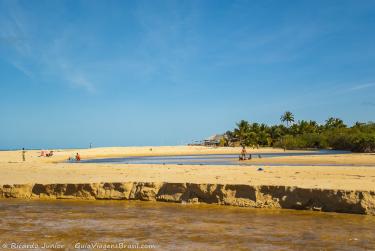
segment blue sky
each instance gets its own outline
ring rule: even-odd
[[[280,115],[286,110],[292,111],[297,119],[313,119],[321,123],[330,116],[340,117],[348,123],[375,120],[375,1],[242,1],[181,1],[35,1],[0,0],[0,148],[87,147],[90,141],[96,146],[145,145],[168,145],[183,144],[231,129],[242,119],[270,124],[279,122]]]

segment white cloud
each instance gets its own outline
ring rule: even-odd
[[[351,91],[355,91],[369,88],[374,87],[375,87],[375,83],[369,83],[365,84],[360,84],[352,87],[347,90]]]
[[[19,62],[13,61],[9,63],[11,63],[11,64],[25,75],[30,78],[34,78],[34,74],[33,73],[28,67],[21,63]]]
[[[88,80],[86,76],[79,74],[77,75],[66,75],[66,79],[77,87],[81,87],[85,89],[90,92],[95,92],[95,88],[93,84]]]

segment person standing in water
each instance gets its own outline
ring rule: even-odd
[[[246,160],[246,149],[244,145],[242,147],[241,155],[240,159],[242,160]]]
[[[25,148],[22,148],[22,160],[25,161],[26,161],[26,153]]]

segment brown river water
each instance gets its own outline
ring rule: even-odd
[[[7,250],[26,250],[31,247],[35,250],[43,250],[55,248],[62,250],[89,250],[105,248],[116,250],[128,248],[132,250],[146,250],[140,248],[145,248],[153,250],[351,250],[375,250],[375,216],[369,216],[302,211],[255,209],[207,205],[189,205],[154,202],[120,201],[40,201],[12,200],[0,200],[0,249]]]

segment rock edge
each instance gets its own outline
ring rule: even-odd
[[[375,215],[375,191],[355,191],[324,189],[315,189],[281,186],[263,186],[220,184],[169,183],[163,182],[110,182],[104,183],[62,184],[36,184],[4,185],[0,186],[0,198],[47,199],[78,199],[101,200],[127,200],[160,201],[180,203],[204,203],[256,208],[278,208],[348,213]]]

